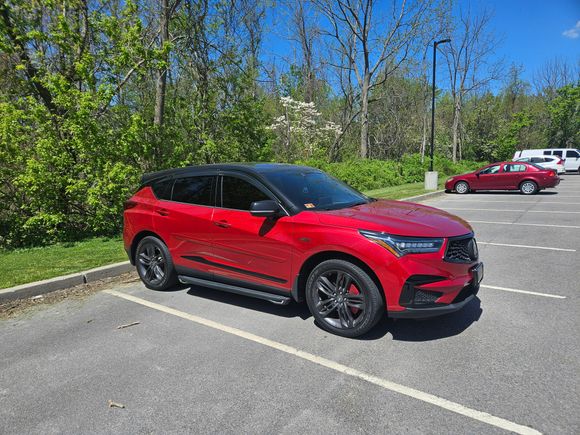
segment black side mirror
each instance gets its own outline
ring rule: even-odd
[[[280,207],[276,201],[270,200],[264,200],[260,201],[252,202],[250,208],[250,212],[252,216],[261,217],[273,217],[280,216],[282,211]]]

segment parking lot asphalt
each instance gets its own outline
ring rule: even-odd
[[[423,321],[384,319],[377,328],[359,340],[336,337],[318,328],[304,305],[275,306],[266,302],[195,287],[181,287],[169,292],[153,292],[137,282],[112,286],[81,301],[69,300],[0,321],[0,433],[504,433],[580,433],[580,315],[580,175],[565,175],[559,187],[530,197],[512,193],[449,194],[425,203],[452,212],[473,223],[486,273],[478,299],[457,313]],[[108,407],[108,400],[123,404],[125,408]],[[133,322],[139,323],[121,330],[116,327]]]

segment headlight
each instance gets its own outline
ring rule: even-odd
[[[449,182],[455,179],[453,178],[455,177],[451,177],[449,178],[448,178],[447,182]]]
[[[443,238],[418,238],[412,237],[396,236],[381,232],[363,230],[359,230],[361,235],[385,248],[398,257],[408,254],[429,253],[437,252],[441,249],[443,242]]]

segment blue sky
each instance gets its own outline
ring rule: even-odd
[[[455,0],[455,9],[471,4],[472,9],[487,9],[493,12],[492,27],[500,41],[494,54],[499,59],[504,59],[507,68],[511,63],[523,67],[522,79],[532,83],[534,73],[546,62],[557,57],[576,65],[580,60],[580,0],[475,0],[467,1]],[[267,17],[267,32],[270,36],[265,38],[263,55],[268,59],[284,57],[288,60],[293,57],[292,45],[287,39],[287,14],[274,12],[274,14]],[[495,83],[492,88],[501,87],[501,83]],[[380,0],[375,3],[379,6],[385,0]],[[283,63],[278,62],[278,68],[284,67]],[[441,82],[440,86],[445,89],[445,83]],[[444,73],[440,69],[439,74]]]
[[[496,56],[505,58],[508,63],[515,63],[524,67],[524,78],[529,81],[533,78],[533,73],[547,61],[555,57],[559,57],[573,63],[578,62],[580,58],[580,0],[489,0],[474,2],[479,7],[488,7],[494,11],[493,24],[497,33],[503,37],[502,43],[498,45]],[[569,31],[566,36],[562,33]]]

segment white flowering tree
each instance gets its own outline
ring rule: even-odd
[[[275,119],[273,123],[269,128],[278,136],[278,154],[289,160],[316,157],[327,150],[330,145],[342,134],[341,126],[332,122],[323,120],[321,113],[317,111],[313,102],[308,103],[295,100],[290,97],[280,97],[280,103],[283,109],[283,114]]]

